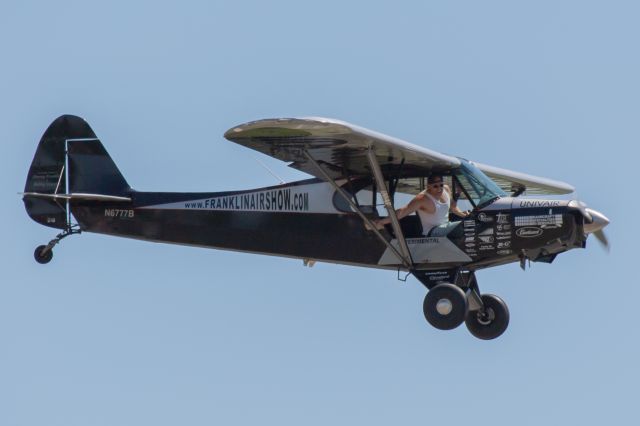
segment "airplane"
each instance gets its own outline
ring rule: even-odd
[[[510,315],[506,303],[498,296],[481,293],[475,271],[516,262],[524,269],[527,261],[551,263],[559,254],[575,248],[585,248],[587,237],[592,234],[605,245],[609,244],[603,231],[610,219],[577,200],[558,197],[575,192],[570,184],[469,161],[463,158],[447,155],[342,121],[324,118],[282,118],[258,120],[235,126],[224,134],[225,139],[286,162],[313,177],[304,180],[247,190],[219,192],[145,192],[133,190],[86,121],[75,115],[63,115],[52,122],[41,138],[28,173],[23,199],[27,213],[37,223],[62,230],[50,243],[38,246],[34,252],[35,261],[44,265],[52,260],[54,247],[67,236],[88,232],[159,242],[238,251],[302,259],[307,267],[317,261],[398,271],[398,278],[413,276],[428,289],[422,305],[426,321],[439,330],[451,330],[464,323],[473,336],[486,340],[498,338],[507,329]],[[411,197],[423,191],[429,175],[440,174],[462,206],[465,202],[471,213],[451,223],[445,235],[430,236],[414,214],[398,219],[395,205],[401,194]],[[380,228],[374,223],[385,209],[390,224]]]

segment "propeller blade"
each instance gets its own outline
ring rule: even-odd
[[[610,245],[608,239],[606,235],[602,229],[601,229],[594,232],[593,233],[593,234],[607,252],[610,252]]]

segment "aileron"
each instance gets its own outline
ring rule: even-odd
[[[574,187],[566,183],[542,177],[540,177],[474,162],[475,165],[484,173],[493,180],[506,192],[512,192],[521,189],[526,189],[528,195],[558,195],[569,194],[575,191]]]

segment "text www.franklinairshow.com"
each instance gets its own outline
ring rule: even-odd
[[[266,191],[258,193],[241,194],[217,197],[203,200],[185,202],[184,207],[189,209],[228,210],[251,211],[309,211],[309,194],[305,192],[292,194],[290,189],[281,189],[279,190]]]

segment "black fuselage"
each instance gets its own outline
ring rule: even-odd
[[[314,207],[336,199],[327,195],[326,183],[312,179],[286,185],[239,192],[197,193],[165,193],[131,192],[131,202],[113,202],[78,201],[71,203],[71,211],[83,231],[161,242],[207,247],[381,268],[406,269],[374,233],[366,229],[361,218],[354,212],[341,211],[335,205],[325,206],[319,211]],[[524,256],[532,260],[552,261],[556,254],[572,248],[584,246],[584,236],[581,227],[581,216],[564,201],[503,198],[463,219],[444,237],[424,237],[417,216],[406,217],[402,222],[403,232],[411,250],[415,269],[434,270],[455,267],[463,267],[471,270],[516,261]],[[393,245],[397,241],[388,226],[381,234]]]

